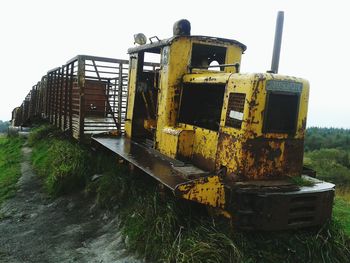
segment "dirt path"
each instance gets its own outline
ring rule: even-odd
[[[0,262],[36,262],[96,262],[100,263],[113,262],[140,262],[125,252],[124,245],[118,229],[117,211],[102,211],[94,206],[94,201],[85,197],[83,193],[79,193],[52,200],[42,191],[42,185],[40,179],[33,173],[29,161],[31,153],[30,148],[24,147],[22,150],[24,159],[21,165],[22,176],[18,182],[18,191],[15,197],[6,201],[0,209]]]

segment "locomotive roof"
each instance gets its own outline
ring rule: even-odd
[[[209,43],[220,44],[233,44],[238,46],[242,49],[243,53],[247,48],[245,45],[238,41],[230,39],[214,37],[206,36],[199,36],[195,35],[197,36],[175,36],[170,38],[147,44],[138,46],[137,47],[129,48],[128,51],[129,54],[133,53],[137,53],[141,51],[147,51],[153,53],[160,53],[160,49],[165,46],[169,45],[175,40],[179,38],[184,37]]]

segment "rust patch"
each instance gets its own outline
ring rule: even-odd
[[[239,137],[235,137],[225,133],[220,133],[218,140],[218,148],[216,158],[217,161],[216,166],[216,170],[219,171],[222,166],[226,167],[227,172],[224,179],[232,181],[242,180],[242,177],[244,158],[242,158],[242,152],[239,147],[236,147],[236,143],[241,139]]]
[[[303,139],[305,135],[306,125],[307,118],[306,117],[302,120],[302,124],[301,126],[298,130],[298,132]]]
[[[262,75],[258,75],[258,80],[254,80],[253,83],[253,90],[251,98],[251,100],[246,100],[246,102],[248,105],[249,109],[248,114],[248,118],[245,120],[248,127],[251,125],[256,124],[260,123],[259,122],[258,120],[255,120],[255,113],[258,109],[259,104],[258,101],[258,96],[260,92],[259,90],[260,84],[261,84],[265,81],[265,77]],[[250,135],[252,129],[248,129],[248,137],[254,138],[256,135],[255,133],[251,134]]]
[[[216,78],[210,77],[208,77],[203,80],[207,81],[205,82],[216,81]]]
[[[303,152],[303,140],[299,139],[283,139],[283,140],[259,138],[257,139],[250,139],[242,146],[248,157],[248,164],[245,168],[245,176],[251,179],[267,179],[279,177],[292,176],[300,175],[302,170]]]
[[[224,187],[220,179],[216,175],[211,177],[204,177],[196,179],[195,180],[178,185],[175,190],[175,195],[182,198],[193,201],[210,206],[215,207],[224,208],[225,202],[225,192]]]

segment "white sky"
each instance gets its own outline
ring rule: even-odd
[[[19,106],[31,88],[48,70],[66,63],[71,58],[78,54],[83,54],[128,59],[126,52],[128,48],[133,46],[133,34],[142,32],[149,37],[156,35],[162,39],[171,37],[173,23],[183,17],[191,21],[192,34],[214,36],[235,39],[247,45],[249,49],[243,54],[241,72],[266,72],[270,67],[276,16],[279,9],[285,11],[284,28],[279,73],[308,79],[311,86],[308,121],[308,126],[326,126],[350,128],[350,87],[348,78],[350,69],[350,37],[349,33],[350,21],[350,2],[338,0],[329,1],[269,0],[188,1],[178,0],[168,1],[136,0],[132,1],[46,0],[0,0],[0,120],[8,120],[14,107]]]

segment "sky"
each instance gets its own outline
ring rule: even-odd
[[[10,120],[12,108],[20,105],[32,86],[37,83],[48,70],[64,64],[71,58],[79,54],[93,55],[123,59],[128,59],[127,49],[134,46],[133,35],[142,31],[147,37],[157,36],[161,39],[172,37],[172,23],[183,18],[190,20],[193,35],[206,35],[238,40],[248,47],[242,58],[241,72],[266,72],[270,68],[277,11],[281,10],[285,12],[283,36],[279,68],[279,73],[307,79],[310,83],[310,95],[307,126],[350,128],[350,86],[347,78],[350,68],[350,37],[349,33],[350,20],[348,1],[335,0],[331,1],[273,0],[252,0],[238,1],[234,0],[200,1],[176,0],[172,1],[142,0],[100,0],[96,1],[84,0],[10,0],[0,2],[0,120]]]

